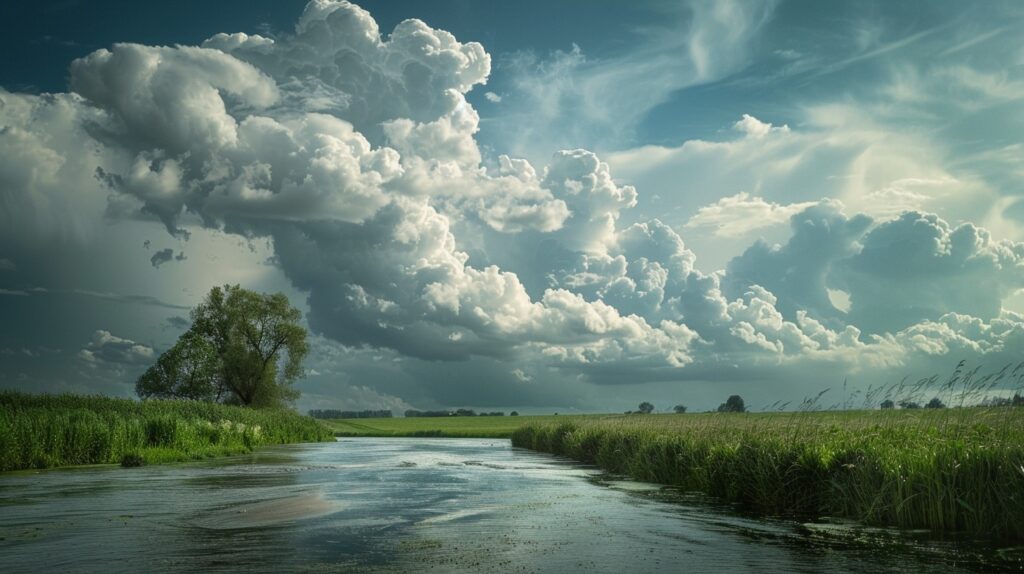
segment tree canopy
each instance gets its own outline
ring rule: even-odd
[[[196,332],[189,330],[179,338],[175,345],[161,355],[156,362],[136,382],[136,391],[142,398],[175,398],[211,401],[219,401],[224,395],[224,389],[220,379],[220,367],[216,351],[210,343]]]
[[[722,412],[741,413],[746,412],[745,404],[742,398],[738,395],[730,395],[727,400],[718,407],[718,412]]]
[[[136,390],[141,397],[178,398],[224,402],[249,406],[274,406],[293,401],[300,394],[291,385],[303,375],[302,362],[308,351],[306,329],[299,323],[302,312],[291,306],[284,293],[262,294],[235,286],[213,287],[202,303],[191,312],[192,325],[173,347],[164,353],[137,381]]]

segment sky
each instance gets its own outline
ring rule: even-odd
[[[189,312],[213,286],[229,283],[264,292],[282,291],[302,310],[312,343],[298,408],[473,408],[527,412],[619,412],[647,400],[663,411],[679,403],[703,411],[738,393],[755,409],[796,404],[825,390],[825,403],[843,404],[877,387],[952,371],[960,361],[992,370],[1024,361],[1024,6],[1017,2],[652,1],[631,3],[418,1],[245,1],[153,3],[61,1],[0,6],[0,208],[0,389],[133,395],[134,380],[189,327]]]

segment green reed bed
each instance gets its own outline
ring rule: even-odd
[[[581,418],[566,422],[530,423],[512,433],[512,445],[563,455],[641,480],[663,483],[716,496],[758,513],[805,518],[833,517],[853,519],[866,524],[927,529],[1003,539],[1024,540],[1024,408],[978,408],[740,414],[626,415]]]
[[[180,461],[247,452],[263,445],[332,440],[332,432],[316,421],[287,410],[254,409],[193,401],[153,400],[142,401],[94,396],[58,395],[33,395],[0,391],[0,471],[73,465],[113,463],[135,464]]]

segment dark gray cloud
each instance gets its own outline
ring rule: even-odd
[[[835,262],[860,251],[861,238],[871,225],[872,219],[861,214],[848,218],[837,203],[824,202],[792,216],[790,222],[793,234],[785,245],[773,246],[759,240],[742,254],[729,262],[723,284],[724,294],[730,298],[740,297],[754,285],[759,285],[774,294],[778,300],[778,308],[787,319],[795,321],[797,311],[803,310],[822,320],[828,320],[833,324],[842,324],[841,311],[835,308],[828,295],[829,279]]]
[[[174,257],[173,254],[173,249],[169,248],[165,248],[154,253],[150,260],[151,265],[156,268],[165,263],[172,261]]]
[[[151,265],[155,268],[159,268],[163,264],[174,261],[184,261],[187,257],[182,250],[175,256],[172,248],[165,248],[154,253],[150,260]]]
[[[865,236],[862,250],[842,262],[836,271],[836,283],[850,294],[850,321],[871,332],[893,332],[926,320],[935,320],[949,312],[972,316],[987,321],[1000,316],[1003,300],[1024,285],[1024,243],[994,240],[988,231],[969,223],[953,226],[933,214],[908,212],[893,220],[882,223]]]
[[[176,310],[186,310],[191,308],[188,306],[170,303],[148,295],[125,294],[76,289],[72,291],[73,294],[121,303],[126,303],[151,306]]]
[[[779,310],[792,321],[799,310],[832,324],[850,323],[869,333],[894,333],[925,321],[935,321],[951,312],[989,320],[999,317],[1004,299],[1024,285],[1024,244],[993,240],[988,231],[967,223],[954,227],[935,215],[909,212],[871,228],[871,219],[861,215],[849,218],[842,214],[837,204],[826,203],[807,209],[791,218],[793,235],[784,246],[770,246],[760,241],[729,263],[724,281],[726,296],[736,297],[757,284],[777,297]],[[848,311],[837,309],[827,293],[830,288],[845,292],[850,299]]]

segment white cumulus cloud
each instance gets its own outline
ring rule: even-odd
[[[896,215],[822,199],[821,165],[856,181],[845,186],[904,198],[915,209],[960,180],[929,169],[910,177],[887,156],[914,138],[882,142],[874,127],[844,108],[817,109],[807,132],[744,116],[733,126],[741,135],[716,143],[697,139],[675,148],[649,147],[611,155],[611,161],[585,149],[560,149],[541,161],[488,154],[477,144],[480,116],[465,96],[486,83],[491,59],[481,45],[406,19],[385,35],[368,12],[344,0],[312,0],[291,32],[270,38],[240,33],[216,34],[200,46],[157,47],[117,43],[71,63],[71,93],[40,96],[0,91],[0,237],[5,281],[31,265],[41,277],[63,274],[48,258],[67,256],[67,245],[93,245],[76,239],[113,233],[117,227],[158,225],[178,239],[221,246],[235,240],[263,263],[245,270],[243,280],[264,280],[267,268],[285,279],[297,299],[304,295],[308,323],[321,342],[314,381],[317,405],[457,403],[453,396],[483,397],[490,401],[565,401],[583,385],[827,375],[909,367],[959,353],[1002,359],[1021,341],[1022,318],[1002,309],[1002,302],[1024,284],[1024,246],[994,239],[980,226],[950,223],[921,209]],[[637,90],[630,80],[671,67],[683,74],[649,96],[648,107],[661,103],[670,91],[734,70],[744,59],[739,54],[769,14],[771,6],[745,12],[737,4],[701,5],[692,14],[685,58],[673,63],[630,59],[588,63],[577,50],[565,65],[581,80],[580,86],[535,87],[538,119],[559,113],[560,106],[545,107],[554,96]],[[677,230],[711,230],[716,241],[789,226],[791,235],[781,243],[754,242],[719,272],[698,269],[691,241]],[[90,364],[136,365],[154,360],[154,348],[100,329],[79,353]],[[688,219],[637,214],[640,193],[682,197]],[[328,398],[327,375],[344,372],[344,365],[378,375],[376,382],[345,379],[346,400]],[[185,250],[157,249],[150,265],[186,260]],[[176,272],[211,254],[196,248],[186,262],[161,268],[160,274]],[[622,109],[620,102],[585,107],[584,118]],[[198,295],[210,288],[198,272],[188,288]],[[846,293],[848,308],[834,306],[834,293]],[[7,282],[0,293],[27,293]],[[827,124],[847,136],[838,139],[824,128]]]

